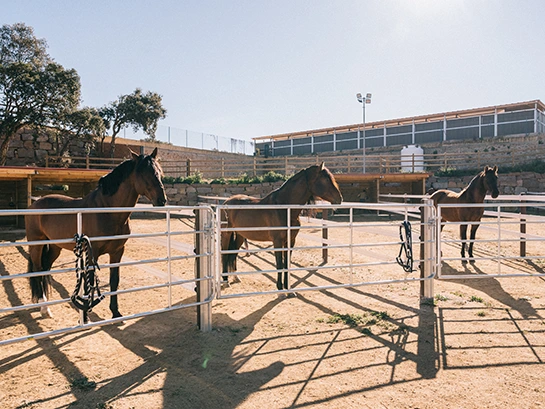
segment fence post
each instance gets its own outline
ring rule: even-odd
[[[257,175],[257,165],[256,161],[257,161],[256,157],[254,155],[253,162],[253,176],[256,177]]]
[[[45,160],[45,166],[46,168],[50,166],[48,166],[49,164],[49,155],[46,155]]]
[[[430,198],[422,199],[421,217],[420,258],[420,278],[424,279],[429,278],[426,280],[421,280],[420,295],[421,299],[429,299],[434,297],[433,265],[435,258],[435,248],[433,239],[434,225],[432,222],[432,216],[433,202]]]
[[[204,302],[212,299],[213,293],[213,282],[212,265],[209,254],[211,254],[212,250],[210,228],[212,222],[211,213],[206,207],[200,207],[194,210],[195,214],[195,227],[196,233],[195,238],[196,268],[196,277],[198,281],[196,283],[196,295],[197,303],[204,303],[197,306],[197,323],[200,330],[204,332],[209,332],[212,328],[212,323],[211,302]]]
[[[521,235],[520,240],[520,256],[525,258],[526,254],[526,240],[525,236],[526,230],[526,219],[520,218],[520,231]],[[525,203],[524,206],[521,200],[520,214],[527,214],[527,209]]]
[[[87,155],[86,158],[86,169],[90,169],[90,162],[89,155]]]
[[[221,159],[221,177],[224,178],[225,176],[225,161],[223,157]]]
[[[328,235],[328,228],[327,223],[329,211],[329,209],[322,209],[322,226],[323,224],[322,231],[322,254],[323,262],[326,263],[328,262],[328,241],[327,243]]]
[[[186,164],[186,177],[189,177],[191,174],[191,159],[187,159]]]

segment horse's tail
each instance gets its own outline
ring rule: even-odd
[[[32,302],[37,303],[39,299],[44,297],[49,298],[50,289],[51,285],[51,274],[46,275],[29,277],[30,284],[32,296]],[[41,247],[41,255],[42,267],[44,270],[49,269],[50,260],[49,259],[49,244]],[[34,265],[30,256],[28,262],[28,271],[33,273],[34,269]]]
[[[237,253],[231,253],[225,255],[226,259],[225,259],[227,267],[229,272],[233,272],[236,271],[236,267]],[[229,241],[228,250],[238,250],[238,248],[236,242],[236,232],[232,232],[230,236]]]

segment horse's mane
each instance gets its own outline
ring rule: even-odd
[[[281,187],[276,190],[278,190],[282,189],[288,182],[295,182],[301,178],[302,176],[307,177],[307,173],[310,169],[314,167],[318,167],[318,165],[312,165],[312,166],[305,168],[301,170],[285,182],[283,183]],[[338,187],[338,186],[329,169],[325,168],[321,169],[325,171],[330,179],[334,185]],[[317,203],[316,202],[317,198],[313,195],[311,195],[306,204],[312,205]]]
[[[462,190],[462,192],[467,190],[476,185],[474,184],[478,182],[477,181],[485,177],[486,173],[484,170],[482,171],[481,171],[473,177],[466,187]]]
[[[104,194],[108,196],[115,194],[123,181],[131,174],[135,167],[136,163],[135,161],[128,159],[123,162],[115,168],[108,174],[100,178],[98,185],[98,189],[101,189]]]

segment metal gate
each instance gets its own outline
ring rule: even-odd
[[[231,281],[237,276],[241,281],[248,277],[264,277],[261,290],[241,292],[233,286],[227,291],[219,284],[217,294],[218,299],[253,296],[267,294],[290,294],[307,291],[315,291],[406,282],[421,282],[421,296],[428,297],[432,295],[435,261],[435,248],[434,209],[430,201],[426,200],[421,203],[413,204],[402,203],[370,204],[349,203],[340,205],[268,206],[263,205],[253,206],[233,206],[217,205],[216,210],[216,266],[222,268],[222,257],[229,254],[239,255],[236,274],[217,271],[217,277],[223,274]],[[228,235],[238,229],[227,227],[223,213],[228,208],[262,211],[266,209],[285,211],[289,221],[291,212],[304,210],[308,215],[301,217],[302,226],[284,226],[266,227],[270,231],[287,231],[287,247],[271,247],[271,242],[256,244],[247,249],[221,249],[221,235]],[[275,284],[275,276],[283,272],[277,269],[272,253],[286,250],[288,259],[287,273],[291,280],[288,289],[277,290]],[[412,231],[411,266],[405,269],[401,266],[391,274],[384,274],[383,267],[397,265],[405,255],[401,249],[407,245],[402,227],[408,223]],[[305,264],[296,255],[301,252],[314,255],[317,260],[322,253],[322,263]],[[330,255],[343,254],[343,262],[328,262],[326,251]],[[256,255],[251,262],[245,263],[242,257],[246,254]],[[297,233],[297,240],[294,247],[289,246],[290,238]],[[245,231],[261,230],[265,227],[244,227]],[[327,215],[336,211],[335,221]],[[322,218],[307,216],[310,214],[322,214]],[[309,275],[308,279],[302,279],[301,275]],[[313,281],[312,276],[321,277]],[[290,285],[296,281],[297,286]]]
[[[72,332],[138,318],[167,311],[198,306],[203,319],[200,323],[202,330],[209,330],[210,304],[215,296],[212,270],[214,233],[213,212],[210,207],[167,206],[167,207],[86,209],[26,210],[0,211],[0,217],[19,218],[29,214],[55,214],[76,215],[78,221],[78,235],[86,234],[81,229],[82,215],[86,213],[109,213],[132,212],[131,219],[140,218],[138,222],[132,221],[133,231],[128,235],[90,237],[90,241],[101,240],[128,239],[122,262],[113,264],[99,263],[101,269],[98,274],[103,278],[108,276],[108,267],[121,267],[120,277],[123,283],[123,277],[136,268],[148,274],[139,274],[132,287],[112,292],[102,292],[107,297],[114,294],[123,295],[120,304],[121,311],[131,296],[137,300],[131,308],[130,313],[120,318],[104,319],[86,324],[78,323],[78,313],[71,309],[61,308],[70,302],[70,297],[62,295],[75,286],[75,256],[63,251],[59,260],[72,259],[63,264],[56,263],[49,272],[61,290],[61,297],[40,303],[26,303],[16,290],[21,286],[20,281],[35,276],[43,275],[44,272],[27,272],[26,263],[5,265],[16,259],[17,253],[10,257],[10,253],[20,252],[24,257],[28,245],[75,242],[73,237],[60,240],[0,242],[0,252],[4,253],[0,261],[1,273],[0,280],[4,290],[0,300],[0,313],[6,322],[19,323],[0,328],[0,345]],[[69,314],[74,323],[71,327],[62,324],[55,328],[31,331],[19,322],[35,319],[35,311],[41,307],[51,307],[57,309],[57,314]],[[164,230],[150,232],[139,227],[151,218],[164,221]],[[138,298],[144,291],[157,302],[150,311],[139,307]],[[108,303],[104,301],[94,308],[99,310],[102,317],[111,315],[104,305]],[[141,242],[135,248],[133,258],[128,250],[132,242]],[[140,254],[137,248],[145,248],[151,256],[147,258]],[[185,301],[194,295],[197,290],[197,300]],[[20,321],[16,319],[18,314],[25,314]],[[192,221],[195,213],[196,227]],[[12,319],[5,319],[11,314]],[[20,333],[29,332],[25,336]]]
[[[437,259],[436,264],[437,278],[445,280],[464,279],[520,277],[543,277],[545,274],[540,266],[544,258],[543,245],[545,238],[542,227],[545,222],[545,197],[512,195],[504,195],[494,201],[487,196],[488,203],[480,204],[438,204],[437,212],[436,234],[438,238],[437,243]],[[441,222],[442,209],[449,208],[471,207],[484,208],[484,215],[481,221],[469,222]],[[466,247],[472,242],[474,249],[474,257],[469,259],[467,253],[465,259],[460,255],[464,240],[460,239],[459,226],[468,224]],[[465,268],[462,274],[451,266],[455,263],[469,266],[478,272]],[[478,227],[475,239],[471,240],[469,232],[474,225]]]

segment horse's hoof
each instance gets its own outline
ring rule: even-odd
[[[287,298],[297,298],[297,293],[291,292],[289,293],[287,293]]]
[[[40,311],[42,318],[53,318],[53,314],[52,314],[50,309],[47,307],[42,307]]]
[[[470,258],[469,261],[472,265],[473,264],[475,263],[475,259],[474,258]]]
[[[119,313],[119,311],[117,311],[112,314],[112,318],[118,318],[123,317],[122,314]]]
[[[463,264],[467,264],[468,262],[468,260],[464,259],[462,259],[461,262]]]
[[[233,283],[241,283],[241,281],[239,277],[235,275],[233,281]]]

